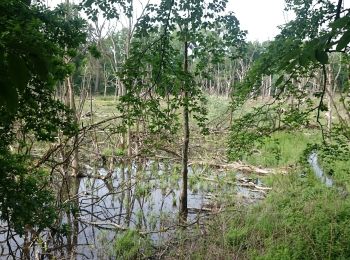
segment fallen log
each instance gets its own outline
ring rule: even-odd
[[[118,230],[122,230],[124,231],[129,229],[129,228],[121,226],[121,225],[115,223],[109,222],[94,222],[90,221],[80,218],[79,217],[79,221],[85,224],[99,227],[105,229],[109,229],[113,230],[117,229]]]
[[[273,189],[269,187],[265,187],[257,185],[251,182],[247,182],[249,183],[239,183],[238,186],[250,188],[253,188],[257,190],[267,191]]]
[[[261,175],[277,174],[279,172],[284,174],[285,170],[265,168],[262,168],[250,165],[244,164],[239,162],[235,162],[227,164],[220,164],[211,162],[197,161],[192,161],[189,165],[189,166],[194,165],[200,165],[207,166],[219,169],[228,170],[235,170],[240,171],[244,173],[255,173]]]

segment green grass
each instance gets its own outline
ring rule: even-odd
[[[244,157],[244,161],[250,164],[258,166],[269,167],[283,167],[296,164],[300,160],[303,155],[304,151],[309,143],[313,143],[321,141],[321,136],[319,132],[314,131],[309,131],[305,130],[305,132],[282,132],[274,133],[270,138],[266,138],[262,144],[257,144],[255,150],[251,154]]]
[[[85,114],[90,112],[90,108],[92,110],[94,119],[98,121],[99,120],[114,116],[115,115],[119,114],[119,112],[117,108],[117,101],[114,100],[114,96],[105,96],[107,97],[99,96],[94,96],[91,105],[91,100],[88,98],[85,102],[83,107],[83,111],[82,115],[84,116]],[[77,98],[76,100],[76,104],[79,104],[79,100]],[[90,117],[87,119],[90,120]]]
[[[146,259],[152,255],[152,251],[151,242],[147,239],[145,237],[141,237],[135,230],[129,230],[122,233],[116,240],[114,245],[113,252],[117,260],[118,259],[128,260],[141,259]]]
[[[228,111],[230,103],[230,99],[226,97],[218,96],[214,96],[206,95],[205,98],[207,99],[208,119],[210,121],[220,121],[220,119],[224,119],[223,116],[225,117],[228,115]]]
[[[230,224],[230,228],[227,234],[228,243],[232,246],[233,251],[238,250],[238,246],[244,245],[245,250],[241,252],[242,256],[252,259],[350,259],[349,243],[350,239],[350,201],[345,199],[336,189],[330,189],[321,184],[309,173],[308,177],[300,178],[298,173],[285,176],[274,177],[274,190],[264,202],[248,211],[244,211]]]
[[[318,155],[326,174],[331,172],[337,186],[328,188],[316,178],[307,164],[303,164],[301,159],[305,156],[304,152],[308,144],[321,143],[321,134],[316,131],[305,129],[301,132],[281,132],[273,134],[270,138],[266,138],[262,144],[257,144],[252,154],[244,158],[245,162],[256,165],[267,167],[275,167],[296,166],[295,171],[284,175],[276,175],[268,177],[263,182],[273,188],[265,200],[254,206],[244,207],[238,206],[227,208],[226,212],[210,220],[207,224],[207,236],[203,236],[199,231],[195,238],[185,246],[178,248],[177,255],[186,259],[321,259],[350,259],[350,200],[340,186],[349,191],[350,185],[350,161],[333,158],[332,162],[322,161],[322,154]],[[190,253],[184,254],[178,253],[181,249]]]
[[[327,174],[335,181],[335,185],[339,187],[341,187],[348,191],[350,191],[350,161],[348,160],[331,160],[331,161],[323,159],[321,153],[319,156],[319,162],[325,174]]]
[[[207,236],[199,235],[186,245],[192,249],[187,252],[186,259],[299,259],[350,259],[350,200],[345,198],[337,189],[327,188],[316,179],[310,171],[306,176],[302,177],[297,173],[290,173],[286,175],[274,175],[270,180],[273,190],[266,199],[257,205],[249,207],[243,207],[237,206],[227,210],[227,212],[216,217],[209,222]]]

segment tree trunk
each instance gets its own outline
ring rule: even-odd
[[[336,75],[334,75],[335,73],[334,68],[332,68],[332,65],[329,65],[329,77],[328,75],[329,81],[327,93],[328,95],[328,117],[327,126],[329,134],[331,133],[332,127],[333,110],[333,106],[335,106],[334,102],[333,104],[334,96],[337,86],[337,82],[341,72],[342,67],[341,65],[342,60],[342,56],[340,55],[339,67]]]
[[[329,65],[328,81],[327,84],[328,92],[327,90],[328,98],[328,105],[327,103],[328,110],[326,114],[327,124],[327,129],[329,134],[330,134],[332,125],[332,105],[331,101],[333,97],[333,93],[332,92],[334,84],[333,77],[334,76],[333,73],[334,73],[331,67],[331,65]]]
[[[132,32],[132,19],[130,16],[128,20],[129,24],[128,33],[127,37],[126,48],[126,59],[130,58],[129,57],[131,44]],[[127,128],[127,151],[128,157],[131,157],[132,155],[132,139],[131,128],[131,124],[129,121]],[[127,111],[128,115],[130,113],[129,110],[130,108],[128,107]]]
[[[106,70],[106,66],[105,62],[103,66],[104,68],[104,97],[106,97],[107,93],[107,89],[108,81],[107,83],[108,79],[106,78],[108,78]]]
[[[74,123],[76,123],[76,125],[78,121],[77,114],[74,97],[74,92],[70,77],[67,77],[65,81],[66,89],[66,105],[73,111],[74,115]],[[73,141],[73,148],[74,150],[72,154],[72,158],[71,163],[72,170],[71,175],[73,176],[77,176],[78,174],[79,162],[78,157],[79,159],[78,138],[79,140],[78,135],[75,135]]]
[[[180,200],[180,221],[184,223],[187,221],[188,210],[187,203],[187,199],[188,170],[188,161],[189,139],[190,135],[189,124],[189,109],[188,105],[189,97],[188,88],[186,80],[183,92],[183,102],[184,100],[183,109],[183,132],[184,138],[182,152],[182,190]],[[188,43],[189,42],[185,41],[184,48],[184,71],[186,75],[188,71]]]
[[[99,90],[100,73],[99,61],[97,60],[96,60],[96,68],[95,66],[96,72],[95,82],[94,89],[94,93],[97,94]]]
[[[70,77],[65,78],[65,102],[68,107],[73,111],[74,115],[74,123],[76,123],[77,125],[78,120],[76,108],[75,103],[75,99],[73,85],[72,85]],[[77,133],[74,137],[73,142],[73,149],[71,164],[72,170],[71,174],[72,176],[76,176],[78,175],[79,161],[78,138],[79,140]],[[66,0],[66,5],[68,6],[70,5],[70,1]],[[67,20],[67,15],[66,18]]]

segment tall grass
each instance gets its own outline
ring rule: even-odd
[[[292,173],[285,175],[278,175],[271,177],[273,190],[266,199],[257,205],[248,208],[239,206],[229,209],[223,214],[209,221],[208,236],[197,235],[199,236],[186,246],[192,249],[186,252],[183,259],[279,259],[350,259],[350,200],[346,198],[335,188],[328,188],[319,182],[309,171],[306,176],[302,177],[297,173]]]
[[[200,234],[186,246],[191,249],[186,255],[177,254],[186,259],[322,259],[350,259],[350,200],[346,192],[338,187],[340,183],[349,190],[350,178],[350,161],[335,160],[330,163],[325,161],[321,163],[326,173],[331,173],[337,184],[332,188],[327,187],[315,177],[308,165],[300,164],[294,171],[284,175],[273,175],[263,181],[273,188],[265,200],[254,206],[245,207],[237,205],[227,209],[226,213],[209,220],[205,237]],[[316,143],[321,141],[321,135],[315,132],[304,130],[304,132],[285,132],[275,133],[262,144],[257,144],[255,149],[250,156],[246,156],[244,160],[249,163],[269,167],[278,167],[297,164],[303,156],[308,144]]]
[[[350,201],[346,199],[335,189],[330,189],[319,183],[311,174],[303,179],[294,173],[287,176],[274,177],[274,190],[267,199],[258,206],[242,213],[231,222],[229,231],[227,233],[228,243],[232,246],[232,250],[244,258],[257,259],[350,259]]]
[[[259,166],[268,167],[278,167],[292,165],[298,162],[307,147],[308,144],[318,142],[322,139],[320,133],[311,131],[306,131],[304,132],[281,132],[275,133],[270,137],[265,139],[262,144],[256,144],[255,150],[251,151],[251,154],[245,156],[244,159],[247,163]]]

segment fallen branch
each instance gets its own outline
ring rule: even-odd
[[[261,186],[257,185],[252,182],[247,182],[243,179],[237,179],[237,182],[234,182],[225,180],[225,183],[228,184],[240,186],[240,187],[253,188],[259,191],[267,191],[272,189],[273,188]],[[210,178],[204,177],[198,177],[201,179],[206,181],[215,182],[219,182],[217,181],[219,180]],[[253,189],[252,191],[254,191]]]
[[[255,188],[256,190],[260,190],[265,191],[273,189],[269,187],[265,187],[257,185],[251,182],[247,182],[249,183],[242,183],[238,184],[238,186],[250,188]]]
[[[262,175],[276,174],[277,172],[281,172],[281,170],[278,170],[266,168],[260,168],[255,166],[243,164],[243,163],[236,162],[228,164],[221,164],[209,162],[198,161],[194,161],[189,164],[190,165],[203,165],[220,169],[231,170],[229,169],[240,171],[244,173],[254,173]]]
[[[164,147],[159,147],[158,150],[164,151],[168,153],[173,155],[178,158],[182,158],[180,157],[182,156],[177,153],[171,150]]]
[[[129,228],[124,227],[118,224],[110,222],[94,222],[85,220],[80,218],[79,221],[83,222],[82,223],[94,226],[101,227],[101,228],[114,230],[116,229],[125,231],[129,229]],[[107,227],[103,227],[103,226],[107,226]],[[109,229],[108,227],[109,225],[110,227]]]

